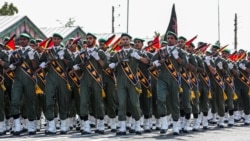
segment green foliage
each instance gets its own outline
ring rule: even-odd
[[[14,3],[10,3],[10,4],[7,2],[3,3],[5,4],[0,8],[0,16],[11,15],[17,14],[18,12],[18,8],[17,7],[12,4]]]

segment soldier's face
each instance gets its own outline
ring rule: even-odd
[[[121,45],[125,47],[130,46],[130,38],[126,36],[123,36],[121,39]]]
[[[226,58],[224,59],[228,58],[229,54],[226,52],[222,52],[222,58]]]
[[[89,35],[86,37],[87,41],[87,46],[89,47],[93,47],[94,46],[96,41],[94,37]]]
[[[176,38],[172,35],[168,35],[167,38],[168,45],[171,46],[175,45],[177,41],[176,42]]]
[[[103,42],[99,42],[100,49],[101,48],[105,49],[103,48],[105,48],[105,43]]]
[[[185,41],[183,39],[179,39],[177,43],[177,46],[183,48],[185,45]]]
[[[134,48],[140,50],[142,50],[140,49],[144,46],[143,45],[142,41],[138,40],[135,40],[134,43]]]
[[[192,53],[193,51],[193,47],[190,46],[185,48],[187,52]]]
[[[53,41],[55,46],[59,46],[62,40],[61,38],[57,37],[53,37]]]
[[[21,47],[26,47],[28,45],[29,41],[28,39],[24,37],[20,37],[19,39],[19,43]]]

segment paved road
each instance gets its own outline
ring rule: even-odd
[[[14,137],[8,133],[8,134],[0,137],[0,140],[17,141],[47,141],[51,140],[56,141],[74,141],[80,140],[82,141],[86,140],[97,141],[115,141],[120,140],[118,141],[133,140],[135,141],[140,140],[146,141],[157,140],[165,140],[165,139],[182,141],[186,140],[197,141],[250,141],[250,126],[244,126],[242,122],[241,123],[237,123],[235,127],[218,128],[217,126],[213,125],[210,124],[208,130],[201,130],[197,132],[192,132],[187,134],[183,133],[178,136],[175,136],[171,134],[173,129],[169,129],[167,133],[163,135],[159,134],[159,131],[154,131],[151,133],[145,133],[141,135],[129,134],[125,136],[116,136],[115,133],[111,133],[109,129],[107,129],[104,135],[95,134],[94,131],[92,135],[82,136],[79,132],[72,130],[74,131],[70,131],[67,135],[59,135],[59,132],[57,135],[53,135],[49,136],[44,135],[44,130],[43,130],[32,136],[27,135],[27,133],[23,133],[21,136],[15,137]]]

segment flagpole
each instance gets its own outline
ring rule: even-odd
[[[218,1],[218,42],[220,45],[220,11],[219,0]]]
[[[128,34],[129,21],[129,0],[127,0],[127,32]]]

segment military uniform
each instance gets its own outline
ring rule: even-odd
[[[159,73],[158,77],[157,86],[157,96],[158,106],[157,108],[160,115],[162,124],[164,123],[164,125],[162,125],[162,130],[166,130],[167,128],[166,115],[167,110],[166,106],[167,102],[169,103],[171,114],[172,114],[174,130],[174,134],[179,134],[178,123],[179,118],[180,114],[179,100],[180,80],[179,76],[180,68],[182,67],[186,67],[187,63],[186,59],[185,54],[184,54],[174,46],[167,46],[162,48],[161,48],[157,54],[153,57],[153,61],[156,66],[158,66]],[[165,61],[165,59],[168,59],[171,64],[168,64],[169,68],[166,68],[167,64],[158,64],[159,60],[161,60]],[[176,60],[181,58],[182,62],[181,64]],[[166,52],[167,56],[165,58],[164,53]],[[173,67],[176,70],[172,70]],[[169,69],[171,69],[171,74],[169,70]]]
[[[237,77],[235,77],[235,84],[236,92],[238,96],[238,97],[242,103],[242,105],[243,111],[245,115],[244,120],[245,118],[244,122],[247,126],[248,125],[250,124],[250,112],[249,95],[250,91],[249,90],[249,84],[248,86],[246,82],[242,81],[244,80],[248,80],[249,78],[249,71],[246,70],[250,68],[250,62],[247,60],[243,60],[239,62],[238,61],[239,72],[239,76]]]
[[[45,92],[46,96],[46,114],[45,114],[48,121],[49,127],[49,129],[44,133],[49,134],[55,134],[56,132],[54,117],[56,116],[54,112],[55,101],[55,97],[58,103],[59,109],[59,116],[61,120],[61,133],[63,134],[67,133],[68,129],[67,120],[68,116],[69,104],[68,106],[70,91],[70,87],[67,74],[67,69],[73,66],[71,59],[71,57],[69,54],[66,50],[59,46],[55,46],[51,48],[46,50],[41,57],[40,60],[41,63],[40,66],[45,67],[45,64],[48,63],[46,78]],[[58,37],[62,39],[62,37],[57,34],[54,34],[53,37]]]
[[[6,130],[5,125],[4,127],[5,122],[4,124],[5,115],[4,108],[5,107],[4,102],[5,97],[3,96],[5,96],[4,92],[6,89],[4,85],[4,82],[3,69],[8,68],[9,64],[8,57],[8,55],[2,51],[0,51],[0,69],[1,75],[0,73],[1,77],[0,75],[1,80],[0,85],[0,136],[4,134],[5,134]]]

